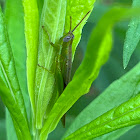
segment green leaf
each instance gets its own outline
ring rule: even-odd
[[[92,11],[94,4],[96,0],[83,0],[79,2],[79,0],[67,0],[67,7],[66,16],[65,21],[66,19],[65,26],[65,31],[66,33],[69,32],[70,26],[70,15],[72,18],[72,29],[78,24],[81,19],[85,16],[87,12]],[[90,14],[89,14],[79,26],[74,32],[75,39],[74,40],[72,45],[73,59],[74,57],[75,51],[81,38],[82,29],[86,22],[86,21],[88,18]]]
[[[134,96],[139,93],[139,88],[140,88],[139,84],[140,80],[140,64],[139,64],[129,72],[119,79],[114,82],[97,98],[83,111],[81,113],[76,119],[70,127],[66,133],[64,137],[65,137],[72,133],[79,128],[95,119],[100,116],[104,113],[108,111],[114,107],[119,105],[124,102],[128,100],[133,96]],[[129,127],[119,131],[119,130],[116,131],[103,136],[98,138],[99,139],[104,139],[104,140],[112,136],[112,137],[117,138],[121,135],[133,127]]]
[[[13,121],[8,110],[6,108],[6,122],[7,136],[7,140],[18,140],[17,137],[15,129],[13,122]]]
[[[0,88],[0,95],[2,99],[2,100],[8,109],[10,113],[13,120],[14,121],[18,124],[15,125],[17,135],[22,139],[24,135],[25,136],[30,139],[31,138],[28,125],[27,114],[26,114],[24,102],[22,94],[16,72],[14,59],[13,56],[11,47],[9,41],[5,23],[3,17],[3,15],[0,8],[0,39],[1,37],[0,44],[0,74],[1,72],[0,79],[0,83],[1,81]],[[22,135],[21,133],[22,131]]]
[[[72,80],[61,95],[60,97],[55,104],[50,113],[41,131],[40,138],[41,139],[45,139],[51,131],[53,131],[61,118],[76,101],[83,95],[87,93],[88,93],[90,87],[92,83],[96,78],[102,65],[107,61],[111,49],[112,43],[112,39],[111,32],[112,26],[116,21],[129,17],[137,11],[126,9],[120,8],[114,8],[108,12],[99,22],[95,29],[92,31],[87,48],[86,54],[84,59],[82,63],[76,72]]]
[[[27,112],[28,120],[30,119],[30,113],[31,115],[30,108],[30,104],[28,92],[27,87],[26,69],[26,50],[25,45],[24,28],[24,17],[23,10],[22,1],[17,0],[11,1],[13,0],[8,0],[6,1],[6,5],[5,14],[8,31],[9,38],[13,53],[13,55],[15,62],[15,66],[17,71],[17,75],[21,89],[21,90],[23,94],[24,101]],[[11,128],[13,124],[11,121],[13,120],[8,118],[11,116],[7,114],[7,116],[8,120],[6,120],[8,125],[10,126],[5,128],[7,128],[7,137],[10,139],[12,139],[11,135],[13,136],[14,131],[11,131]],[[6,113],[8,113],[7,110]],[[16,30],[16,34],[15,32]],[[9,124],[8,122],[9,120]],[[9,135],[11,136],[8,136]]]
[[[38,64],[43,67],[49,70],[47,71],[39,66],[37,67],[36,76],[36,81],[35,79],[36,84],[35,88],[36,100],[36,109],[37,107],[36,114],[36,126],[39,130],[42,126],[42,123],[46,112],[46,116],[50,113],[45,111],[50,109],[47,109],[53,104],[50,104],[51,100],[55,100],[52,97],[56,96],[57,98],[57,93],[53,91],[55,91],[55,86],[56,86],[55,82],[55,78],[54,71],[52,70],[55,66],[55,62],[56,50],[52,47],[48,41],[48,36],[49,34],[50,39],[53,43],[57,42],[63,35],[64,26],[65,22],[66,6],[66,0],[48,0],[50,1],[45,1],[44,4],[42,12],[40,30],[39,42],[38,55]],[[44,29],[41,27],[44,26]],[[52,72],[47,72],[50,71]]]
[[[37,60],[37,56],[38,42],[38,35],[39,29],[38,31],[39,25],[39,15],[38,11],[37,2],[36,0],[23,0],[24,14],[25,32],[26,45],[27,55],[26,66],[27,64],[27,82],[28,88],[31,104],[31,105],[33,112],[33,118],[34,120],[35,110],[36,110],[35,101],[34,87],[35,85],[35,76]]]
[[[129,24],[129,28],[126,34],[126,36],[123,49],[123,64],[124,68],[126,68],[134,51],[140,39],[140,17],[133,17],[130,23]],[[132,7],[138,7],[138,9],[140,5],[140,1],[138,0],[133,0],[133,4]]]
[[[77,138],[81,140],[88,139],[92,139],[99,136],[104,134],[115,130],[121,128],[128,126],[134,125],[140,123],[140,95],[137,95],[137,96],[131,99],[117,107],[114,108],[96,119],[84,126],[79,129],[70,135],[64,140],[76,140]]]
[[[15,66],[17,71],[17,75],[21,89],[21,90],[23,94],[24,99],[26,107],[26,110],[28,110],[28,117],[30,114],[29,108],[30,104],[29,101],[29,97],[27,87],[26,70],[26,50],[25,45],[24,28],[24,18],[22,2],[18,0],[13,0],[15,1],[9,0],[6,1],[6,6],[5,13],[6,21],[8,32],[10,43],[12,49],[13,55],[15,62]],[[16,30],[16,34],[15,32]]]
[[[44,0],[37,0],[37,2],[39,13],[39,18],[41,18],[42,8],[43,8]]]
[[[132,129],[120,137],[118,140],[125,140],[125,139],[129,140],[136,139],[134,140],[139,140],[140,135],[139,130],[140,132],[140,125],[139,124],[137,125]]]
[[[0,93],[3,103],[5,104],[9,111],[11,116],[14,123],[14,125],[16,132],[18,138],[22,140],[25,137],[29,139],[31,139],[30,133],[28,125],[27,117],[24,115],[26,115],[23,109],[24,109],[24,106],[19,105],[18,101],[22,102],[22,99],[21,101],[19,97],[17,102],[17,97],[11,93],[13,91],[10,91],[8,87],[6,85],[1,78],[0,76]]]
[[[5,120],[4,119],[0,119],[0,139],[2,140],[6,140],[6,127]]]
[[[116,140],[117,139],[122,135],[127,132],[131,129],[133,129],[134,126],[128,126],[130,127],[126,127],[118,129],[109,133],[103,135],[99,137],[94,138],[94,140],[101,140],[99,139],[103,140],[114,139]]]

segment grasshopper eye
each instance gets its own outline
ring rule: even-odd
[[[71,36],[66,36],[63,40],[63,42],[67,42],[71,40],[72,39]]]

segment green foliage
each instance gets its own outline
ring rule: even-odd
[[[74,132],[77,129],[90,122],[103,114],[116,106],[117,106],[127,101],[132,97],[139,93],[139,89],[140,73],[140,64],[138,64],[138,65],[125,75],[111,84],[105,91],[88,106],[76,119],[68,130],[65,135],[66,135],[65,137],[70,134]],[[104,139],[104,140],[108,138],[118,137],[128,130],[132,128],[130,127],[129,127],[122,130],[120,128],[120,132],[116,131],[116,133],[109,133],[109,134],[102,137],[99,137],[99,139]],[[112,114],[111,118],[113,121],[114,116],[113,115],[117,113],[118,113],[116,109]],[[122,110],[126,110],[127,106],[123,106],[121,105],[122,109],[121,107]],[[123,116],[122,114],[119,121],[122,121]],[[108,122],[107,122],[103,124],[106,125],[107,125]],[[134,99],[133,102],[134,103],[135,103]],[[128,114],[128,118],[130,117]],[[106,119],[106,117],[103,118]],[[111,121],[110,119],[109,123]],[[120,99],[121,97],[121,101]],[[116,135],[117,133],[117,137]],[[129,87],[131,88],[128,88]],[[103,128],[103,125],[102,126]],[[110,128],[111,130],[111,127]],[[101,132],[101,129],[100,130]]]
[[[80,138],[81,140],[86,139],[91,139],[104,134],[112,131],[126,126],[133,125],[140,123],[140,110],[139,105],[140,95],[139,95],[135,97],[117,107],[114,108],[101,116],[88,124],[82,127],[66,138],[64,139],[75,139]]]
[[[39,18],[37,4],[36,0],[23,0],[24,14],[25,32],[26,43],[27,57],[26,63],[27,67],[27,81],[29,94],[32,108],[33,114],[33,118],[35,114],[35,99],[34,88],[35,84],[34,82],[35,78],[35,74],[37,61],[37,57],[38,39]]]
[[[3,134],[7,133],[5,131],[5,120],[3,119],[4,120],[0,120],[0,138],[1,140],[5,140],[6,139],[6,135]]]
[[[132,129],[126,133],[124,134],[126,135],[122,135],[118,140],[124,140],[122,139],[132,140],[133,139],[138,140],[139,138],[139,134],[140,136],[139,131],[140,125],[139,124],[137,125]]]
[[[24,29],[24,16],[22,2],[17,0],[13,1],[11,0],[7,0],[6,4],[5,13],[6,20],[9,37],[10,42],[13,53],[13,55],[15,62],[15,66],[17,71],[17,75],[23,96],[25,102],[25,106],[27,111],[28,119],[29,121],[30,115],[30,106],[29,97],[27,89],[27,79],[23,77],[26,77],[26,53],[25,46]],[[6,119],[7,125],[10,125],[10,127],[5,127],[7,128],[7,132],[10,136],[9,135],[8,139],[12,139],[11,135],[14,136],[14,131],[11,131],[12,127],[13,124],[9,114],[8,111],[6,111],[8,119]],[[16,30],[16,34],[15,32]],[[13,139],[15,139],[14,137]]]
[[[3,75],[4,76],[0,77],[0,94],[3,101],[6,106],[10,112],[13,120],[18,138],[22,139],[23,137],[24,136],[25,136],[30,139],[31,138],[28,125],[27,114],[25,110],[25,108],[22,93],[20,88],[19,83],[16,72],[14,59],[13,56],[11,47],[9,41],[7,32],[6,27],[1,9],[0,10],[0,30],[1,38],[0,42],[1,46],[0,49],[0,57],[1,75]],[[23,131],[23,133],[20,132]]]
[[[7,140],[17,140],[18,139],[16,133],[14,125],[12,119],[8,110],[6,108],[6,126],[7,130],[6,128],[7,134]]]
[[[16,1],[8,0],[6,2],[5,15],[5,19],[0,8],[0,95],[3,102],[7,108],[6,115],[7,139],[33,139],[45,140],[51,132],[55,130],[61,118],[74,104],[81,96],[89,92],[92,83],[97,78],[101,68],[107,61],[111,52],[113,39],[112,32],[114,24],[119,21],[133,17],[131,21],[129,29],[127,33],[124,48],[124,53],[123,57],[124,67],[126,67],[133,52],[139,40],[139,36],[138,32],[139,28],[139,18],[133,16],[135,15],[139,15],[140,11],[139,9],[134,9],[118,7],[111,8],[103,5],[101,9],[96,12],[100,11],[103,17],[98,16],[93,22],[92,16],[89,21],[93,28],[93,23],[99,20],[92,30],[88,40],[86,52],[83,60],[79,67],[76,71],[71,81],[60,96],[58,96],[56,84],[56,75],[54,74],[58,69],[56,61],[57,49],[49,43],[50,41],[59,46],[58,43],[62,36],[68,32],[70,27],[70,15],[72,19],[72,30],[86,14],[89,10],[91,12],[74,32],[75,37],[72,46],[73,59],[74,59],[75,51],[81,37],[82,29],[91,13],[94,6],[95,0],[40,0],[25,0],[21,1],[17,0]],[[139,75],[140,63],[136,67],[113,83],[79,115],[65,134],[62,139],[116,139],[123,135],[126,132],[134,127],[133,125],[140,123],[139,112],[139,102],[140,98],[139,91]],[[0,132],[4,127],[4,121],[0,119]],[[140,3],[135,0],[132,7],[134,7]],[[117,65],[113,64],[112,68]],[[137,132],[138,128],[134,130]]]
[[[112,9],[101,19],[96,27],[91,34],[87,47],[87,49],[84,60],[76,72],[72,80],[66,88],[60,97],[54,105],[49,115],[41,132],[41,139],[45,139],[47,134],[54,130],[57,124],[61,118],[65,113],[78,99],[81,96],[87,93],[88,93],[90,87],[92,83],[96,78],[98,75],[99,71],[101,67],[106,61],[110,52],[112,44],[112,40],[111,31],[113,24],[117,21],[127,17],[131,16],[131,11],[133,14],[134,10],[130,11],[129,9],[113,8],[115,9]],[[115,17],[111,19],[113,20],[107,20],[111,18],[112,16],[112,12]],[[73,96],[70,96],[72,92]],[[103,26],[102,22],[103,23],[105,24]],[[95,45],[93,47],[92,43],[93,44]],[[90,53],[93,52],[95,53]]]
[[[124,43],[123,54],[123,64],[124,68],[126,68],[130,60],[131,56],[133,53],[140,39],[140,17],[134,17],[129,24],[129,28],[126,34],[126,38]],[[140,1],[138,0],[133,0],[133,7],[139,7],[140,5]]]

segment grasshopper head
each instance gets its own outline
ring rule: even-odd
[[[69,42],[70,40],[74,38],[74,36],[72,32],[70,32],[63,38],[63,42]]]
[[[75,30],[81,23],[85,18],[91,11],[88,11],[88,12],[82,19],[75,27],[72,31],[71,29],[72,25],[72,17],[70,15],[70,30],[69,31],[63,39],[63,42],[68,42],[73,39],[74,39],[74,37],[73,33]]]

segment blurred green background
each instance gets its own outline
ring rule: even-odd
[[[66,128],[63,128],[61,122],[59,124],[55,131],[50,134],[49,136],[49,140],[59,140],[64,133],[72,122],[81,111],[103,91],[109,86],[112,82],[120,77],[128,71],[139,62],[140,58],[140,45],[139,43],[134,53],[128,66],[125,70],[123,69],[122,58],[123,47],[125,36],[125,34],[128,28],[128,26],[129,21],[128,21],[117,23],[113,30],[113,35],[114,39],[113,48],[110,57],[108,61],[102,68],[98,77],[94,82],[92,85],[90,92],[79,99],[73,107],[68,111],[66,119]],[[100,18],[109,8],[115,5],[131,6],[132,2],[131,0],[124,0],[126,1],[118,0],[98,0],[95,4],[95,6],[91,15],[83,29],[82,37],[78,47],[77,48],[74,61],[73,63],[72,72],[72,76],[80,64],[84,56],[85,50],[86,52],[86,47],[90,33]],[[6,140],[5,112],[5,108],[0,97],[0,128],[4,128],[0,130],[0,140]],[[121,137],[120,136],[119,140],[129,139],[129,140],[133,139],[138,140],[139,138],[139,134],[140,126],[136,126],[131,130]],[[5,0],[0,0],[0,4],[3,10],[5,5]]]

